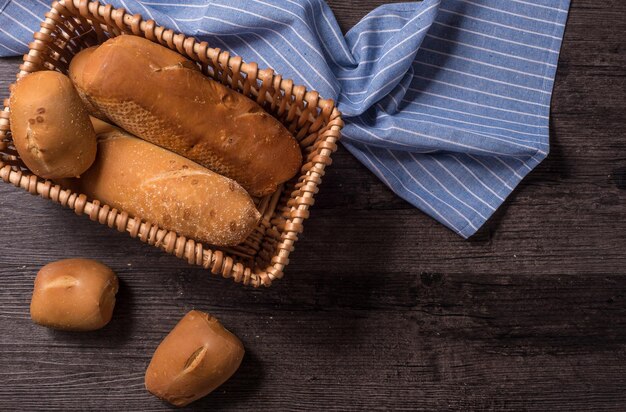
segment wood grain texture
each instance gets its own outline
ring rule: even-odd
[[[626,404],[626,160],[626,46],[626,3],[620,1],[573,0],[553,101],[551,156],[529,176],[481,231],[466,242],[399,199],[342,148],[336,155],[284,278],[269,289],[249,290],[213,277],[155,249],[8,185],[0,185],[0,214],[3,218],[0,257],[0,410],[168,410],[143,389],[143,373],[157,344],[185,312],[193,308],[211,312],[243,340],[248,354],[235,377],[189,410],[535,410],[623,410]],[[50,331],[32,324],[27,313],[36,270],[49,261],[72,256],[96,257],[115,269],[122,281],[113,322],[96,333],[74,334]],[[380,1],[368,0],[330,1],[345,31]],[[5,97],[8,83],[12,81],[20,59],[0,60],[0,96]]]

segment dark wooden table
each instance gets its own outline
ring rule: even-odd
[[[268,289],[249,289],[214,277],[175,258],[8,185],[0,185],[1,240],[0,249],[0,411],[37,409],[162,410],[168,408],[144,390],[143,373],[157,344],[184,314],[193,307],[213,313],[243,340],[248,353],[235,377],[194,407],[200,409],[239,410],[340,410],[408,409],[577,410],[626,410],[626,1],[573,0],[553,102],[550,157],[521,185],[476,237],[466,242],[395,196],[343,149],[338,150],[285,278]],[[79,334],[56,332],[31,324],[28,310],[34,276],[42,264],[71,256],[96,257],[112,267],[122,280],[114,320],[100,332]],[[345,30],[381,0],[330,1]],[[4,97],[20,60],[0,60],[0,94]]]

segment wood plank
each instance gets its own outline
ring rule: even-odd
[[[355,275],[339,277],[320,272],[305,281],[291,278],[267,291],[247,291],[235,286],[225,287],[191,270],[167,275],[159,268],[120,267],[118,260],[111,260],[123,281],[118,310],[112,323],[102,331],[80,335],[50,331],[33,325],[27,317],[29,291],[16,289],[34,276],[28,268],[0,272],[8,285],[0,294],[3,304],[1,317],[9,317],[21,335],[0,337],[4,371],[16,371],[0,390],[0,409],[9,409],[17,396],[23,399],[22,407],[39,408],[50,405],[65,409],[79,404],[90,408],[122,402],[129,410],[158,408],[160,404],[144,392],[141,381],[152,350],[185,310],[207,307],[243,340],[249,352],[236,378],[195,407],[199,408],[274,410],[289,407],[298,411],[317,407],[358,410],[383,407],[428,410],[447,408],[545,409],[577,405],[573,410],[619,406],[625,401],[623,368],[626,334],[624,289],[626,277],[617,275],[595,279],[585,276],[515,276],[390,273],[360,279]],[[28,336],[28,345],[18,336]]]

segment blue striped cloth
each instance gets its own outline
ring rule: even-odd
[[[171,0],[109,0],[113,5],[155,20],[161,24],[208,41],[214,47],[226,49],[250,61],[255,61],[319,92],[323,97],[335,99],[346,118],[343,145],[398,195],[464,237],[473,235],[526,175],[547,156],[549,149],[549,117],[550,101],[562,38],[569,8],[569,0],[431,0],[383,5],[368,14],[344,36],[330,9],[323,0],[194,0],[182,2]],[[49,5],[43,0],[0,0],[0,56],[23,54]]]

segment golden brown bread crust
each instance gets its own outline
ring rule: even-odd
[[[84,72],[84,67],[92,53],[99,47],[97,46],[92,46],[81,51],[74,56],[70,62],[69,73],[68,72],[70,78],[73,83],[78,94],[90,114],[100,119],[106,119],[106,115],[99,111],[95,105],[91,102],[85,92],[78,86],[84,84],[82,76]]]
[[[176,154],[118,130],[98,135],[98,154],[94,165],[78,179],[66,179],[62,184],[88,196],[140,218],[157,224],[166,229],[175,231],[184,236],[219,246],[231,246],[243,242],[257,224],[260,215],[247,192],[233,180],[226,178]]]
[[[68,77],[55,71],[39,71],[30,74],[18,81],[10,96],[10,121],[13,140],[20,157],[29,169],[38,176],[49,179],[78,176],[88,169],[95,159],[97,146],[95,133],[89,119],[87,111]]]
[[[30,308],[31,318],[35,323],[56,329],[78,331],[89,331],[102,328],[110,321],[115,303],[115,295],[118,290],[118,279],[111,269],[97,261],[86,259],[66,259],[45,265],[37,274]]]
[[[90,116],[91,122],[97,136],[107,133],[116,131],[123,132],[123,130],[117,127],[95,117]]]
[[[184,406],[210,393],[232,376],[238,368],[243,358],[245,352],[242,343],[238,338],[223,327],[217,319],[208,314],[193,309],[182,319],[160,344],[156,350],[146,372],[145,381],[146,388],[156,396],[177,406]]]
[[[94,105],[112,121],[134,135],[175,152],[238,182],[255,197],[275,192],[277,185],[295,176],[302,164],[302,154],[297,142],[284,126],[250,99],[204,76],[193,63],[176,52],[137,36],[124,35],[109,40],[88,55],[88,62],[74,66],[71,74],[77,85]],[[83,74],[74,73],[83,67]]]

